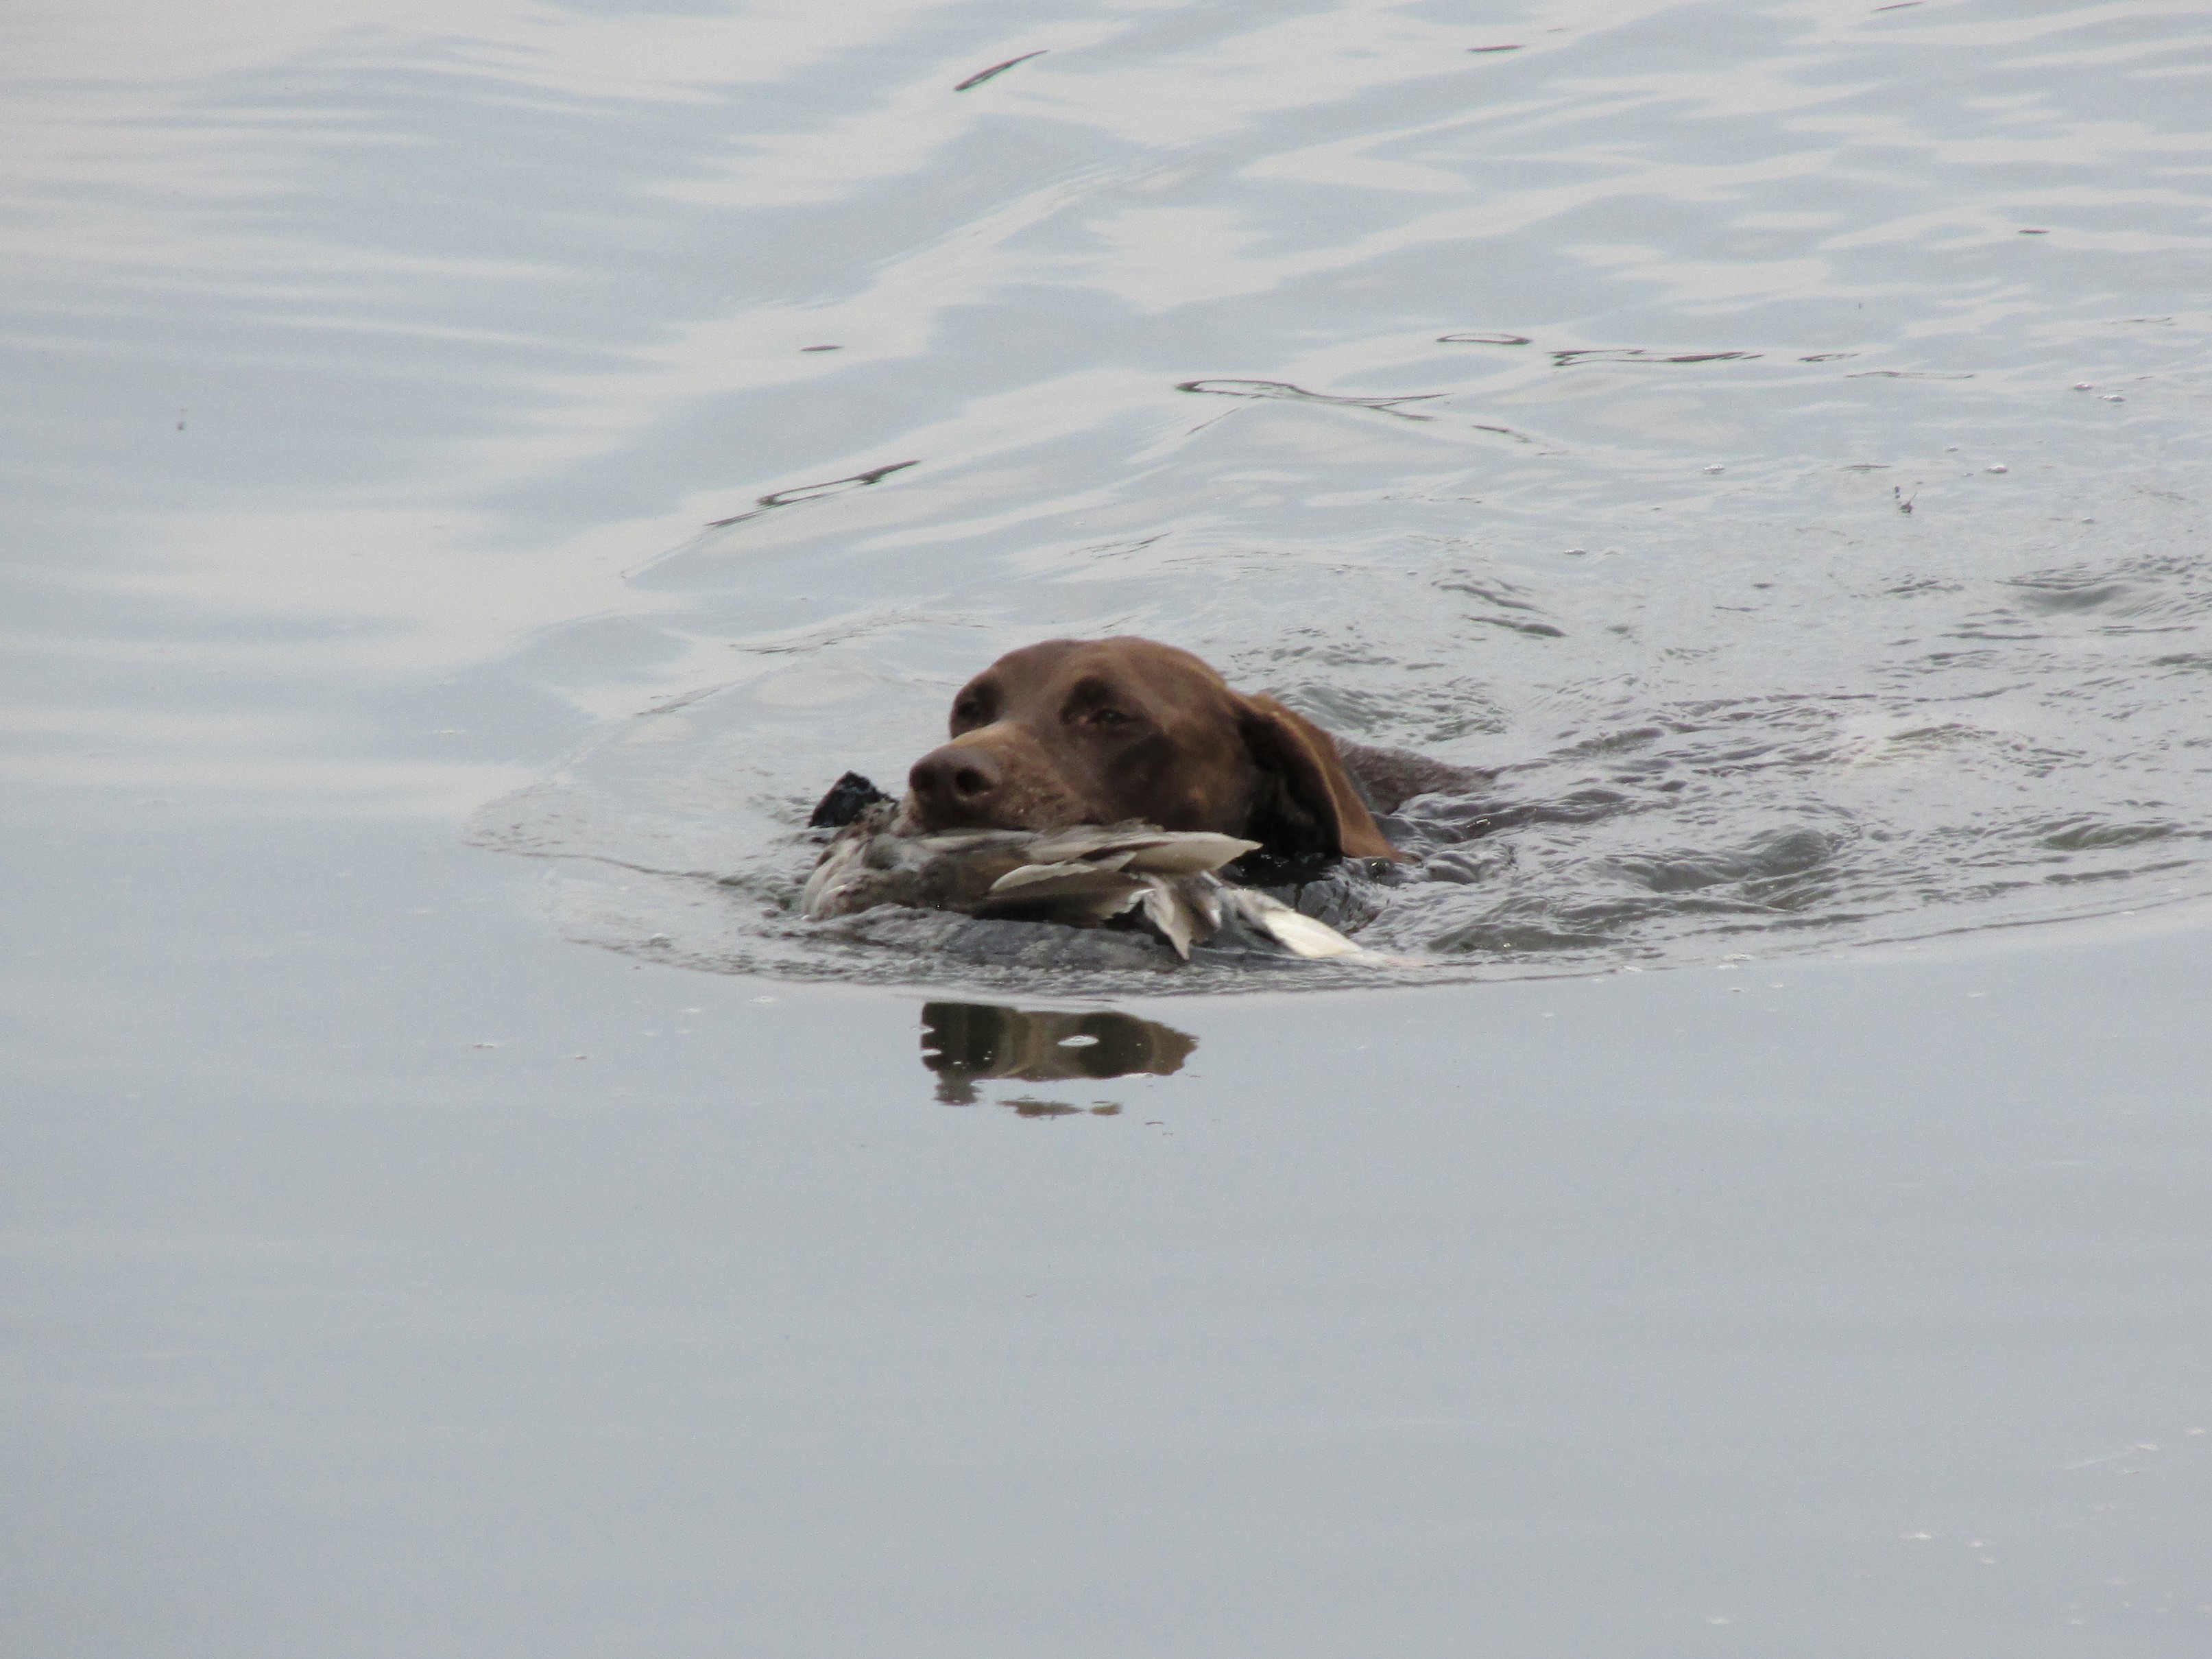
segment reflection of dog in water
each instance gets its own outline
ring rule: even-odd
[[[1035,1081],[1112,1078],[1134,1073],[1168,1075],[1178,1071],[1197,1044],[1194,1038],[1157,1023],[1118,1012],[1063,1012],[942,1001],[925,1004],[922,1012],[922,1060],[939,1078],[937,1098],[948,1104],[971,1104],[976,1098],[974,1079],[1003,1078]],[[1051,1102],[1016,1103],[1026,1115],[1057,1115]]]

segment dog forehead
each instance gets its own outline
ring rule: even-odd
[[[1012,697],[1063,696],[1080,685],[1102,684],[1132,695],[1164,696],[1171,701],[1211,702],[1207,694],[1227,694],[1226,682],[1202,659],[1182,649],[1132,635],[1087,641],[1060,640],[1044,641],[1006,653],[977,678],[994,683]]]

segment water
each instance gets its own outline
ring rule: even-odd
[[[711,194],[735,243],[820,255],[741,263],[732,323],[687,349],[725,365],[714,418],[745,437],[727,514],[626,578],[658,613],[617,642],[600,617],[567,631],[602,681],[625,670],[638,692],[559,775],[484,814],[487,842],[574,860],[553,878],[555,915],[571,935],[706,966],[877,979],[959,979],[901,926],[826,939],[789,921],[806,806],[848,765],[891,781],[935,741],[952,688],[1003,649],[1041,637],[1136,630],[1183,644],[1340,732],[1499,770],[1493,796],[1413,812],[1395,829],[1423,858],[1410,883],[1307,896],[1426,978],[1676,963],[2135,910],[2205,894],[2207,511],[2195,465],[2209,388],[2202,115],[2192,77],[2166,72],[2182,21],[2127,11],[2018,20],[1996,10],[1660,7],[1534,16],[1505,33],[1394,8],[1328,8],[1293,20],[1144,13],[942,97],[909,62],[878,64],[929,118],[891,156],[866,150],[884,113],[769,118]]]
[[[6,53],[0,601],[0,1570],[15,1645],[41,1654],[1046,1654],[2043,1655],[2197,1655],[2209,1613],[2204,1070],[2208,105],[2212,14],[2185,5],[1556,4],[1504,12],[1394,3],[750,6],[741,13],[517,4],[133,7],[19,8]],[[1414,966],[1374,971],[1020,969],[947,954],[926,916],[808,930],[785,908],[811,855],[804,809],[847,767],[891,781],[935,738],[953,688],[1010,645],[1125,629],[1175,641],[1342,731],[1496,769],[1492,790],[1408,810],[1409,879],[1320,884],[1303,896]]]

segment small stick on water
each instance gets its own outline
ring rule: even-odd
[[[956,92],[963,92],[985,82],[1010,69],[1035,57],[1043,55],[1050,49],[1040,49],[996,64],[975,74],[958,83],[952,88]]]

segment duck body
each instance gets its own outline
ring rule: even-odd
[[[804,886],[799,908],[808,920],[826,920],[886,905],[954,911],[981,918],[1050,922],[1080,927],[1136,927],[1158,934],[1186,961],[1194,945],[1239,945],[1307,957],[1336,957],[1360,951],[1350,939],[1268,895],[1223,882],[1217,872],[1259,843],[1212,832],[1176,832],[1136,822],[1041,831],[973,829],[912,834],[902,830],[897,803],[880,800],[863,809],[830,842]]]

